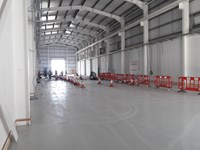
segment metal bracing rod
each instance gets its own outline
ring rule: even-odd
[[[89,40],[93,38],[95,38],[95,36],[87,34],[84,34],[80,32],[76,32],[74,31],[70,33],[63,33],[63,30],[49,30],[46,32],[57,32],[55,33],[49,34],[51,35],[58,34],[58,33],[62,33],[62,35],[71,35],[82,38],[89,39]],[[42,34],[43,36],[45,31],[41,32],[37,32],[38,34],[42,36]]]
[[[95,13],[101,15],[112,18],[118,21],[119,22],[121,21],[121,17],[116,15],[111,14],[97,9],[92,8],[87,6],[78,5],[76,6],[72,6],[56,7],[44,8],[42,9],[43,13],[45,11],[62,11],[73,10],[77,10],[84,11],[84,10]]]
[[[90,45],[78,51],[77,53],[79,53],[99,43],[106,40],[107,39],[112,37],[123,31],[129,30],[130,29],[136,26],[142,22],[142,21],[149,20],[156,17],[156,16],[160,16],[159,15],[164,13],[178,6],[179,4],[180,3],[186,0],[178,0],[174,2],[154,12],[139,20],[134,22],[127,26],[121,29],[116,32],[111,34],[104,38],[98,41],[97,41]]]
[[[84,43],[79,41],[79,40],[72,39],[64,38],[53,38],[49,39],[42,39],[39,41],[43,42],[47,41],[51,41],[54,40],[52,41],[59,40],[64,40],[64,41],[69,43],[73,41],[74,42],[77,44],[85,45],[84,44]]]
[[[53,31],[61,30],[59,31],[63,30],[67,30],[75,32],[80,32],[86,35],[96,36],[95,35],[97,34],[95,33],[97,32],[86,29],[71,28],[69,27],[61,27],[63,28],[58,28],[44,29],[40,30],[40,32],[47,32],[50,31],[48,32]]]
[[[87,24],[87,25],[103,29],[104,30],[106,30],[106,26],[101,25],[94,23],[84,20],[80,19],[76,19],[72,17],[68,17],[65,19],[60,19],[52,20],[44,21],[38,20],[36,21],[42,24],[51,23],[69,22],[70,21],[76,23]]]
[[[53,34],[45,35],[41,35],[40,38],[50,37],[61,36],[62,35],[66,37],[66,36],[71,37],[77,39],[81,39],[87,41],[91,40],[89,39],[91,38],[87,38],[83,36],[79,36],[70,34],[63,33],[59,33],[57,34]]]
[[[71,39],[64,38],[62,39],[57,38],[53,38],[51,39],[44,39],[39,41],[43,42],[47,41],[51,41],[54,40],[52,41],[59,40],[65,40],[62,42],[68,42],[69,43],[74,42],[75,44],[79,44],[84,45],[84,43],[79,40]]]
[[[144,10],[144,7],[146,3],[139,0],[124,0],[131,3],[132,3],[136,5],[143,10]]]
[[[82,48],[78,45],[74,44],[70,44],[58,43],[47,43],[45,44],[40,44],[39,46],[43,47],[48,46],[69,46],[74,47],[78,49]]]
[[[60,44],[67,46],[71,46],[78,47],[80,50],[82,47],[82,45],[80,44],[64,43],[58,42],[44,42],[46,43],[42,43],[38,44],[41,46],[42,45],[49,45],[47,46],[51,45]]]
[[[86,39],[81,39],[73,37],[65,37],[59,38],[55,38],[55,35],[54,38],[50,38],[46,39],[47,38],[42,38],[38,39],[41,41],[46,40],[52,40],[56,39],[65,40],[77,41],[78,42],[84,43],[85,42],[88,46],[89,42],[89,41],[84,40]],[[50,35],[50,37],[51,37],[51,36]]]
[[[53,36],[54,34],[55,36],[58,35],[68,35],[75,36],[81,38],[88,39],[86,40],[90,40],[92,39],[88,36],[75,33],[71,32],[73,33],[62,33],[50,34],[48,34]],[[39,34],[41,35],[39,36],[49,36],[47,35]]]

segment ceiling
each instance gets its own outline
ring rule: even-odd
[[[138,6],[132,3],[125,0],[37,0],[38,6],[37,11],[38,9],[39,14],[37,22],[37,30],[38,40],[40,45],[53,44],[62,44],[74,46],[80,49],[87,45],[91,43],[91,39],[95,37],[100,33],[104,32],[104,27],[109,28],[116,24],[120,24],[119,20],[115,19],[113,16],[116,16],[125,18],[132,13],[140,9]],[[113,15],[112,17],[96,13],[92,11],[88,11],[88,8],[91,8],[105,12],[110,15]],[[68,6],[76,6],[83,7],[83,9],[76,9]],[[156,0],[140,0],[143,2],[147,2],[149,3]],[[50,10],[46,9],[50,7]],[[51,8],[55,8],[52,11]]]

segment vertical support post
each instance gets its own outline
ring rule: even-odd
[[[149,55],[148,51],[149,35],[149,20],[146,20],[142,22],[141,21],[140,25],[143,26],[144,36],[144,40],[143,38],[144,42],[144,45],[145,43],[144,48],[144,54],[143,69],[143,73],[144,75],[148,75],[148,65],[149,67],[148,62],[148,53]],[[146,5],[148,4],[144,5],[144,17],[148,16],[148,5]]]
[[[96,47],[95,56],[97,60],[97,65],[96,63],[97,67],[97,74],[99,74],[99,57],[98,59],[99,53],[99,43],[95,45]],[[97,42],[98,40],[98,35],[96,38]]]
[[[125,31],[123,31],[120,33],[121,39],[121,73],[124,74],[125,74]],[[121,21],[121,28],[124,28],[125,26],[125,21],[123,18]]]
[[[69,59],[68,54],[69,56],[68,51],[69,51],[66,46],[66,66],[67,64],[66,69],[67,73],[69,73],[69,64],[68,59],[69,61],[68,57]],[[77,59],[76,57],[76,61],[77,63]]]
[[[110,50],[110,41],[109,37],[106,41],[106,50],[107,48],[106,52],[107,62],[106,68],[107,66],[107,72],[111,71],[110,70],[110,66],[111,68],[110,63],[110,54],[109,56]],[[109,29],[106,30],[106,34],[108,37],[109,33]]]
[[[76,55],[76,73],[80,72],[78,70],[78,59],[79,53],[74,54]],[[68,73],[68,72],[67,71],[67,73]]]
[[[48,71],[50,69],[49,56],[49,45],[48,48],[48,67],[47,65],[48,69],[47,67]]]
[[[187,60],[188,44],[188,38],[186,34],[188,34],[190,29],[189,11],[189,0],[186,0],[182,2],[179,5],[179,9],[182,10],[182,31],[183,35],[182,40],[182,74],[183,76],[187,76],[188,75],[187,68],[187,64],[188,64]]]

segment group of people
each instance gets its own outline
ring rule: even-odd
[[[52,77],[55,77],[56,80],[58,80],[59,76],[64,76],[64,72],[62,70],[58,76],[58,72],[59,71],[55,70],[55,74],[53,76],[53,71],[52,73],[51,68],[48,72],[47,68],[44,68],[43,73],[41,74],[40,70],[39,72],[38,70],[37,81],[39,84],[43,74],[44,78],[45,77],[46,80],[48,78],[50,81]]]

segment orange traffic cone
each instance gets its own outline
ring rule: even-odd
[[[99,77],[97,84],[101,84],[101,79]]]
[[[109,87],[114,87],[113,83],[113,79],[112,81],[111,79]]]
[[[130,85],[134,85],[134,80],[132,78],[129,84]]]
[[[83,80],[82,79],[80,86],[80,88],[85,88]]]
[[[77,81],[77,86],[80,86],[81,85],[79,81]]]

